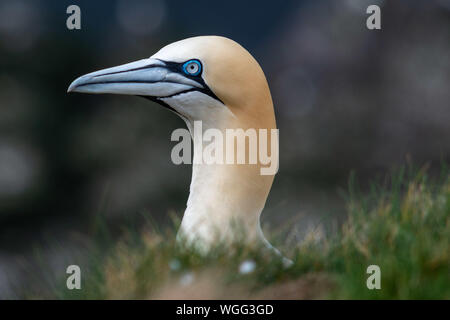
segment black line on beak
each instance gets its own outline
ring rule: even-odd
[[[145,83],[149,84],[160,83],[169,83],[180,84],[179,82],[173,81],[157,81],[137,80],[125,80],[123,81],[104,81],[85,83],[79,85],[76,87],[81,87],[89,85],[104,84],[111,84],[130,83]]]

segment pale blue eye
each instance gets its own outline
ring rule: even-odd
[[[197,76],[201,73],[202,69],[202,65],[201,65],[200,61],[196,60],[189,60],[183,64],[183,70],[185,74],[192,76]]]

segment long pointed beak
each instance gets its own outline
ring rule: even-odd
[[[87,74],[78,78],[69,85],[68,92],[79,92],[97,94],[109,93],[113,94],[136,95],[155,97],[165,97],[170,96],[193,89],[195,87],[200,88],[204,87],[197,82],[183,76],[167,67],[164,62],[156,59],[149,58]]]

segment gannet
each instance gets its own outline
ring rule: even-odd
[[[245,130],[250,128],[271,130],[276,128],[276,123],[272,99],[266,78],[261,67],[248,51],[234,41],[221,36],[202,36],[185,39],[168,45],[149,58],[87,74],[78,78],[69,85],[68,92],[79,92],[97,94],[105,93],[143,96],[171,110],[183,119],[192,134],[194,121],[202,121],[202,130],[213,128],[223,131],[232,128],[241,128]],[[250,164],[214,164],[196,163],[202,155],[196,152],[194,139],[194,147],[192,177],[187,205],[177,237],[191,243],[199,243],[207,247],[219,240],[236,240],[236,227],[232,222],[236,223],[247,241],[262,240],[265,245],[271,246],[264,237],[260,227],[260,216],[271,188],[275,173],[266,175],[261,174],[262,163]],[[268,146],[268,150],[276,150],[278,158],[278,140],[272,141],[268,142],[276,145]]]

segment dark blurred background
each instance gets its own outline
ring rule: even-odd
[[[363,184],[408,160],[418,165],[429,163],[432,171],[450,158],[450,0],[395,1],[359,0],[325,1],[213,1],[199,0],[191,2],[168,0],[70,1],[0,0],[0,298],[15,298],[24,294],[17,288],[35,286],[38,293],[40,284],[56,275],[64,275],[67,264],[81,264],[77,259],[95,235],[99,217],[114,229],[145,217],[163,225],[169,221],[169,212],[181,217],[187,199],[191,167],[172,165],[170,133],[185,124],[173,114],[146,100],[136,97],[66,94],[67,86],[78,76],[96,70],[148,57],[167,44],[191,36],[216,34],[232,38],[248,49],[262,65],[272,91],[280,134],[280,168],[261,219],[267,230],[274,230],[289,222],[296,231],[288,235],[295,241],[300,241],[303,234],[327,220],[335,221],[344,214],[345,202],[338,190],[345,190],[350,172],[354,169]],[[382,30],[366,29],[366,7],[377,3],[381,8]],[[81,30],[68,30],[66,8],[73,3],[81,7]]]

